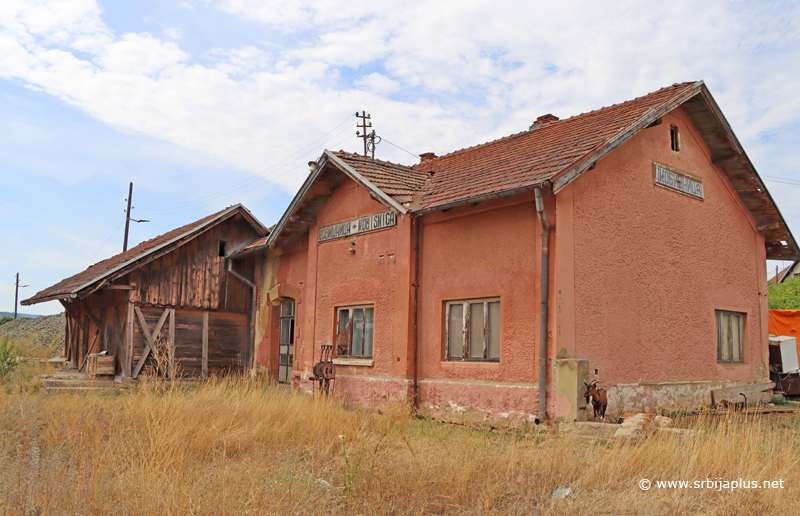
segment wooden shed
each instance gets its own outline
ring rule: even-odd
[[[65,357],[79,370],[85,370],[88,355],[104,352],[114,357],[114,374],[135,378],[149,365],[157,374],[203,377],[244,369],[250,365],[252,359],[255,297],[257,293],[253,280],[255,267],[254,259],[228,260],[230,254],[267,234],[267,229],[242,205],[239,204],[140,244],[125,252],[100,262],[22,302],[27,305],[59,299],[66,311]]]

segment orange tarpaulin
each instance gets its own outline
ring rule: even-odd
[[[777,336],[790,336],[798,338],[798,343],[800,343],[800,310],[769,310],[769,334]]]

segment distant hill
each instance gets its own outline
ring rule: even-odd
[[[37,315],[19,313],[17,315],[18,317],[29,318],[36,318],[41,316]],[[13,312],[4,312],[0,311],[0,318],[4,317],[2,316],[7,316],[11,317],[15,316]]]

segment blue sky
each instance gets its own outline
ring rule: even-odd
[[[131,225],[131,245],[241,201],[267,226],[275,222],[308,172],[306,162],[317,157],[324,148],[358,150],[353,112],[370,111],[376,131],[385,139],[376,156],[410,165],[421,152],[445,153],[523,130],[539,115],[551,112],[563,118],[638,96],[676,82],[704,79],[761,174],[793,231],[800,237],[800,183],[800,9],[796,2],[618,2],[613,5],[595,2],[427,2],[408,0],[389,3],[358,1],[188,0],[182,1],[5,0],[0,7],[0,178],[3,251],[0,255],[0,311],[13,310],[13,274],[20,272],[25,298],[121,250],[127,182],[134,181],[134,217],[152,222]],[[46,314],[61,311],[57,302],[24,308],[27,313]]]

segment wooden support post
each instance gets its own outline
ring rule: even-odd
[[[127,305],[127,316],[126,331],[124,345],[125,354],[124,365],[124,376],[131,377],[132,370],[133,352],[134,315],[135,309],[135,304],[129,301]]]
[[[208,379],[208,356],[209,334],[209,312],[204,310],[203,319],[202,346],[202,375],[204,379]]]
[[[90,322],[88,317],[84,316],[82,319],[81,330],[81,337],[79,351],[75,364],[79,371],[81,368],[81,364],[84,358],[88,353],[89,329]]]
[[[170,379],[174,379],[175,371],[175,350],[176,346],[175,339],[175,309],[171,307],[170,312],[169,335],[169,373]]]
[[[65,330],[64,353],[65,360],[69,360],[69,345],[71,337],[71,318],[69,314],[65,312]]]

